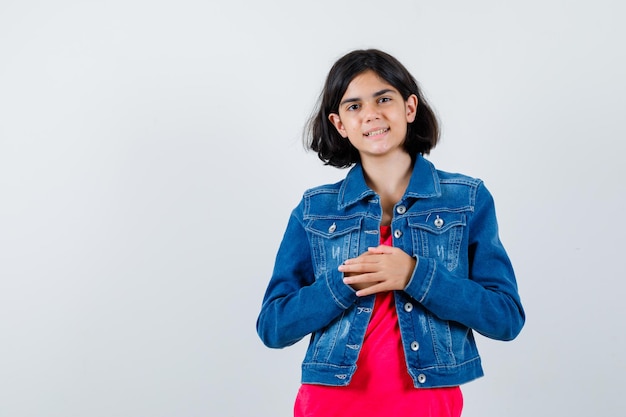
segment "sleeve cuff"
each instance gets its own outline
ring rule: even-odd
[[[422,258],[416,256],[416,266],[410,279],[405,289],[406,293],[419,302],[422,303],[428,295],[436,272],[436,262],[432,259],[422,257]]]

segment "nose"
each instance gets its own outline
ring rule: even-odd
[[[365,120],[365,121],[369,121],[376,120],[380,118],[380,113],[378,107],[375,103],[368,102],[363,104],[363,113],[362,113]]]

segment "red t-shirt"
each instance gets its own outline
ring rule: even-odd
[[[370,417],[407,415],[425,417],[457,417],[461,415],[463,401],[460,387],[419,389],[415,388],[406,366],[393,292],[377,293],[374,308],[357,362],[357,370],[348,386],[328,386],[308,384],[302,384],[297,396],[294,408],[294,417],[322,417],[349,416]],[[390,226],[381,226],[381,244],[392,246]]]

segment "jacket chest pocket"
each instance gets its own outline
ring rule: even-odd
[[[465,213],[445,211],[435,211],[428,214],[410,217],[408,224],[412,232],[413,244],[420,256],[436,259],[450,271],[454,270],[458,266],[460,250],[464,234],[466,223],[466,218]]]
[[[361,218],[353,218],[349,219],[316,219],[309,221],[305,228],[310,233],[311,245],[314,263],[316,270],[316,276],[329,270],[336,270],[339,265],[349,258],[357,256],[359,245],[359,237],[361,226]]]

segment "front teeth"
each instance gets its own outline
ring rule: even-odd
[[[386,128],[370,132],[365,135],[368,136],[372,136],[381,134],[385,133],[388,129]]]

